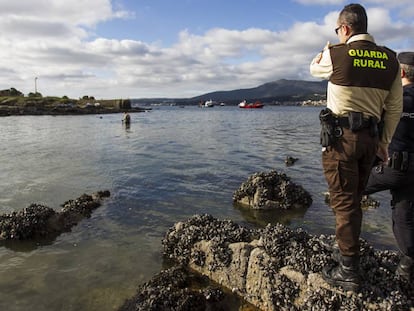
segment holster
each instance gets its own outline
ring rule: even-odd
[[[329,108],[326,108],[321,111],[319,115],[320,122],[321,124],[320,143],[322,147],[326,147],[331,146],[334,144],[338,137],[342,135],[342,130],[339,128],[341,131],[341,133],[338,133],[338,130],[337,119]]]
[[[320,143],[322,146],[323,147],[327,147],[333,145],[335,140],[334,138],[335,138],[332,134],[332,127],[325,123],[321,123]]]
[[[396,170],[403,172],[407,171],[409,167],[409,161],[410,155],[413,155],[407,152],[403,151],[404,152],[393,152],[388,162],[389,167]]]

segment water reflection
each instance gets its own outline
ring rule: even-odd
[[[42,239],[22,240],[6,240],[0,241],[0,247],[6,247],[6,248],[16,252],[30,252],[37,249],[38,248],[53,244],[56,240],[56,238],[61,234],[52,235],[54,234],[50,235],[46,238]]]

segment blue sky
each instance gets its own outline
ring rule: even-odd
[[[89,95],[99,98],[188,97],[196,96],[208,92],[253,87],[283,78],[292,79],[313,80],[309,74],[309,63],[315,54],[329,41],[333,43],[337,41],[334,31],[337,16],[342,7],[350,2],[338,0],[303,0],[287,1],[253,0],[231,1],[220,0],[81,0],[74,2],[58,0],[0,0],[0,45],[0,89],[15,87],[26,94],[34,91],[34,81],[36,76],[38,91],[45,95],[77,97]],[[405,50],[414,50],[414,0],[369,0],[359,2],[367,8],[369,23],[369,31],[375,38],[378,44],[386,45],[398,52]]]
[[[276,5],[277,1],[258,0],[230,1],[217,0],[205,1],[149,1],[123,1],[121,8],[133,13],[135,15],[128,20],[118,20],[101,25],[98,29],[99,35],[122,39],[128,38],[132,39],[139,38],[147,42],[156,41],[161,41],[166,44],[173,44],[178,38],[178,34],[184,29],[190,29],[193,34],[201,35],[212,28],[236,29],[241,30],[249,28],[259,28],[275,30],[282,30],[292,23],[309,20],[307,16],[312,10],[313,19],[323,18],[323,12],[312,6],[304,6],[292,1],[281,1]],[[115,6],[121,2],[114,2]]]

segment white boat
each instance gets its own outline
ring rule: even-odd
[[[204,107],[214,107],[215,103],[215,102],[210,99],[211,100],[209,100],[204,103]]]

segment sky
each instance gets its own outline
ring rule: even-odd
[[[281,79],[316,80],[309,75],[309,63],[328,41],[338,43],[334,30],[338,14],[343,7],[351,2],[336,0],[116,0],[79,0],[75,1],[57,0],[0,0],[0,90],[14,87],[25,94],[37,91],[44,96],[67,96],[74,99],[88,95],[97,99],[134,98],[189,98],[211,92],[250,88]],[[368,0],[359,2],[366,8],[368,16],[368,32],[374,36],[377,44],[387,46],[397,52],[414,50],[414,0]]]

